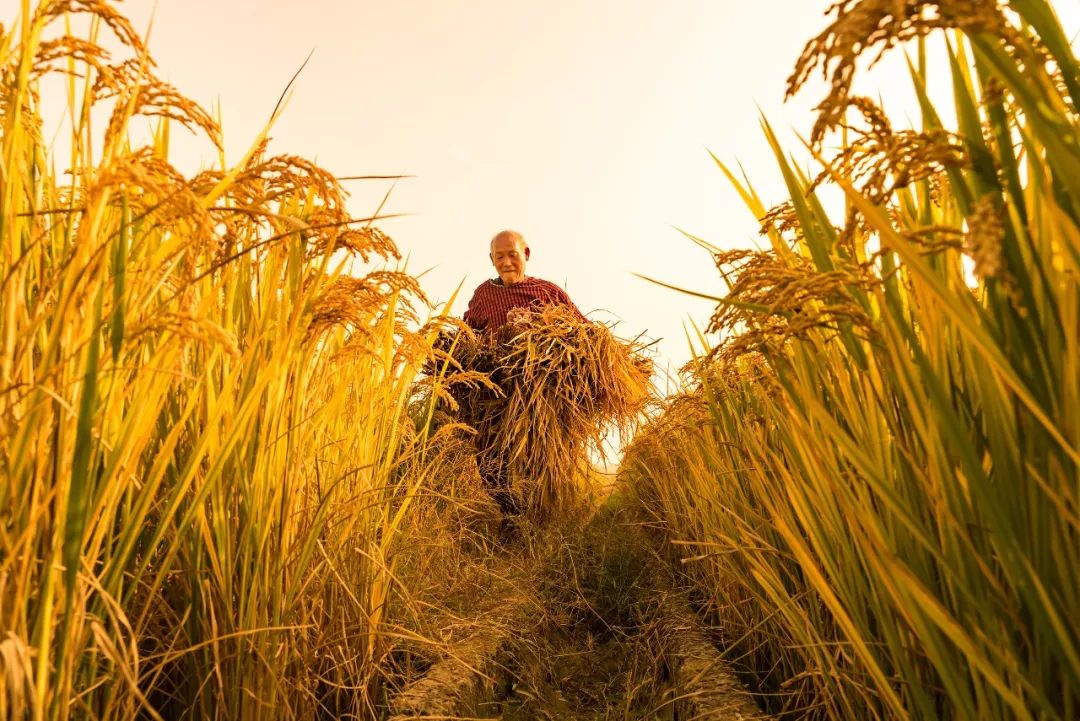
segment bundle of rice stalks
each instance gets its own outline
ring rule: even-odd
[[[618,339],[607,325],[581,321],[569,308],[552,305],[514,313],[513,322],[491,335],[480,336],[460,331],[453,342],[452,357],[463,373],[486,372],[491,385],[460,384],[452,389],[460,420],[475,428],[478,463],[489,489],[510,496],[499,503],[523,510],[534,518],[544,519],[570,511],[580,498],[579,485],[592,453],[603,458],[605,441],[614,434],[626,438],[649,397],[652,362],[643,343]]]

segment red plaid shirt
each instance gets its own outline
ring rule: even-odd
[[[509,286],[504,286],[501,281],[487,280],[475,290],[463,318],[471,328],[481,331],[492,331],[506,324],[508,313],[514,308],[528,308],[535,305],[561,304],[570,308],[584,321],[584,317],[563,289],[548,281],[532,277],[526,277],[522,282]]]

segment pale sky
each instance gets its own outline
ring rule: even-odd
[[[784,199],[774,161],[758,127],[758,106],[798,150],[791,128],[808,134],[821,85],[812,86],[787,106],[782,103],[786,80],[805,42],[824,28],[828,0],[526,0],[157,0],[136,0],[119,6],[142,31],[154,16],[149,45],[161,76],[207,108],[220,102],[228,159],[240,157],[266,121],[281,91],[309,52],[315,52],[296,84],[289,107],[272,132],[271,151],[310,157],[338,175],[410,174],[392,193],[387,211],[410,214],[379,226],[396,240],[414,272],[430,269],[422,283],[434,301],[443,301],[464,281],[454,312],[460,315],[474,286],[494,274],[486,255],[488,239],[504,227],[522,231],[534,251],[528,272],[563,285],[581,308],[597,319],[621,319],[620,334],[659,336],[662,359],[679,365],[689,357],[683,326],[689,317],[704,324],[712,305],[638,280],[635,271],[701,291],[719,293],[722,289],[709,255],[679,234],[676,225],[721,247],[749,246],[757,240],[757,224],[708,157],[709,149],[726,162],[741,162],[769,205]],[[915,116],[908,83],[897,61],[882,69],[862,90],[882,95],[893,114]],[[211,146],[175,131],[172,161],[189,173],[216,162]],[[374,210],[388,185],[350,182],[352,212],[363,216]],[[1058,0],[1057,9],[1070,34],[1080,29],[1080,0]],[[10,26],[21,4],[16,0],[0,0],[0,21]]]

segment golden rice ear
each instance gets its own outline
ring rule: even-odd
[[[11,719],[39,717],[40,711],[37,707],[34,690],[32,661],[33,653],[31,648],[25,641],[12,631],[8,631],[0,641],[0,711],[5,711]]]
[[[1023,42],[1016,29],[1005,17],[1002,5],[996,1],[974,2],[967,0],[838,0],[828,9],[836,20],[805,46],[787,83],[786,99],[794,96],[818,69],[830,84],[829,94],[815,107],[818,115],[811,134],[811,142],[819,149],[826,134],[841,125],[848,107],[854,102],[851,90],[859,61],[865,62],[868,52],[875,51],[871,66],[892,48],[937,30],[958,29],[970,34],[984,33],[1014,46]]]

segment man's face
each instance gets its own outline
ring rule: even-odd
[[[504,285],[513,285],[525,279],[525,264],[529,256],[529,250],[522,239],[506,235],[499,235],[492,241],[490,255],[491,261]]]

